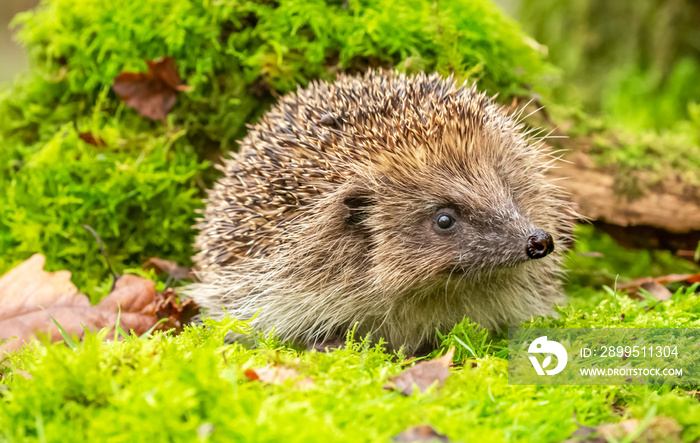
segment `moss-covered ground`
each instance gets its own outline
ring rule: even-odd
[[[134,337],[118,342],[103,342],[101,334],[90,335],[73,350],[61,342],[39,346],[4,356],[0,372],[0,440],[19,441],[386,441],[410,426],[428,424],[454,441],[562,441],[582,424],[592,426],[635,418],[643,420],[659,415],[670,417],[683,426],[682,441],[696,441],[700,436],[700,401],[685,392],[692,387],[648,386],[509,386],[503,335],[484,340],[467,321],[454,328],[434,355],[453,345],[457,346],[456,363],[475,357],[454,368],[444,387],[408,397],[383,389],[390,377],[404,370],[404,356],[388,352],[360,337],[350,336],[346,348],[325,353],[303,351],[281,344],[271,336],[251,335],[256,345],[224,344],[226,331],[247,332],[247,325],[232,319],[188,328],[179,336],[159,332],[149,339]],[[586,226],[580,230],[578,251],[570,253],[569,304],[558,309],[557,318],[537,318],[524,326],[547,327],[700,327],[700,297],[695,296],[695,287],[679,287],[671,299],[661,303],[634,300],[612,290],[616,281],[625,282],[617,273],[637,278],[652,270],[660,273],[693,271],[693,265],[678,261],[668,253],[630,252],[615,247],[608,238]],[[312,386],[297,386],[292,379],[279,386],[248,380],[244,372],[270,363],[287,364],[315,380]],[[603,258],[584,253],[606,249]],[[472,343],[470,350],[461,344]]]
[[[95,301],[107,293],[112,284],[93,238],[80,225],[89,224],[102,236],[118,273],[138,268],[146,257],[157,256],[189,264],[195,214],[205,189],[217,175],[211,165],[245,132],[244,124],[254,120],[280,95],[315,78],[331,79],[339,70],[353,72],[375,66],[395,66],[398,70],[455,72],[460,79],[471,79],[509,104],[513,95],[546,94],[556,72],[545,59],[543,50],[488,0],[333,1],[133,0],[45,0],[37,11],[17,17],[20,36],[31,58],[32,69],[0,92],[0,273],[38,252],[46,254],[48,270],[69,269],[77,286]],[[361,337],[350,337],[347,348],[326,353],[300,351],[279,343],[273,336],[254,337],[255,347],[223,342],[228,330],[247,331],[246,324],[233,320],[187,328],[183,334],[157,333],[151,338],[104,342],[100,334],[90,335],[74,349],[59,342],[0,356],[0,441],[386,441],[411,425],[428,424],[454,441],[561,441],[577,428],[576,420],[588,426],[665,415],[683,425],[682,440],[700,440],[700,403],[682,387],[618,386],[509,386],[502,336],[491,337],[492,343],[465,349],[460,342],[482,343],[469,322],[456,326],[436,354],[456,344],[456,361],[475,356],[477,365],[455,366],[444,387],[408,397],[381,388],[389,378],[403,370],[403,356],[388,353]],[[558,318],[533,319],[532,325],[546,327],[700,327],[700,301],[693,288],[679,286],[672,299],[658,304],[634,300],[609,288],[629,278],[698,271],[694,265],[663,252],[625,251],[589,226],[579,227],[577,249],[569,254],[568,305],[558,308]],[[166,124],[149,121],[124,105],[109,87],[121,71],[146,71],[145,61],[171,55],[192,92],[182,93]],[[287,363],[315,381],[312,386],[267,385],[245,378],[244,370],[273,362]],[[635,164],[644,160],[644,148],[627,153],[611,146],[602,152]],[[689,165],[694,148],[681,140],[677,158],[681,167]],[[94,146],[79,139],[84,131],[104,139],[106,146]],[[695,121],[691,108],[684,121]]]

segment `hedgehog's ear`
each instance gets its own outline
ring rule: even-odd
[[[371,207],[375,204],[375,200],[372,194],[369,190],[358,187],[351,189],[347,192],[343,194],[342,203],[344,207],[345,217],[344,217],[346,224],[353,226],[359,225],[365,221],[369,214]]]

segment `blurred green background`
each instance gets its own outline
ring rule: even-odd
[[[13,32],[9,29],[9,24],[12,18],[18,13],[32,8],[38,4],[38,0],[0,0],[0,83],[10,82],[15,75],[28,67],[28,58],[24,51],[21,47],[12,37]]]

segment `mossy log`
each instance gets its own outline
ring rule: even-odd
[[[675,250],[694,250],[700,240],[700,203],[696,196],[699,189],[685,183],[677,176],[670,176],[647,187],[643,193],[632,194],[620,192],[619,177],[607,167],[598,166],[589,156],[580,152],[575,152],[559,163],[557,168],[550,170],[551,177],[561,180],[561,185],[568,190],[573,201],[577,203],[581,214],[614,237],[620,243],[629,247],[657,248]]]

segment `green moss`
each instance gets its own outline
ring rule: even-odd
[[[684,442],[700,438],[700,404],[679,386],[509,386],[504,336],[489,336],[466,319],[445,335],[441,350],[456,346],[455,361],[477,357],[454,369],[444,388],[408,398],[382,388],[389,378],[403,370],[402,358],[364,340],[351,339],[346,348],[329,353],[303,352],[282,345],[275,336],[255,336],[256,349],[223,342],[229,330],[251,334],[247,324],[228,319],[186,329],[181,336],[157,333],[151,338],[102,343],[105,333],[90,335],[74,350],[60,343],[26,349],[0,358],[0,420],[0,441],[80,441],[127,440],[162,441],[386,441],[409,426],[430,424],[456,442],[485,437],[490,441],[561,441],[577,428],[576,420],[590,426],[663,413],[682,424]],[[556,318],[537,318],[523,327],[700,327],[700,298],[695,295],[696,288],[680,288],[671,300],[652,306],[648,301],[634,301],[627,296],[596,288],[603,283],[613,286],[618,272],[622,278],[643,276],[648,270],[658,273],[691,270],[667,253],[629,252],[615,246],[608,237],[586,227],[578,229],[578,250],[569,255],[568,267],[576,270],[568,286],[573,296]],[[290,382],[277,387],[248,381],[243,371],[273,362],[293,365],[304,376],[313,377],[315,385],[305,390]],[[577,252],[605,251],[603,258],[581,257]],[[29,380],[17,372],[18,368],[31,374]]]
[[[551,68],[516,25],[487,0],[412,1],[292,1],[124,0],[116,2],[89,0],[44,0],[36,10],[22,14],[14,20],[31,60],[31,69],[0,95],[0,274],[37,251],[47,255],[49,269],[71,269],[79,288],[97,299],[107,270],[90,235],[80,225],[89,224],[102,236],[117,269],[137,266],[145,256],[159,256],[188,264],[195,214],[206,187],[215,176],[207,161],[216,161],[245,133],[245,124],[254,121],[279,96],[316,78],[332,79],[338,71],[356,72],[371,67],[391,67],[410,72],[427,71],[454,72],[458,78],[477,80],[484,89],[507,96],[533,86],[543,91]],[[193,90],[180,96],[165,128],[160,122],[151,122],[120,103],[109,87],[117,74],[124,71],[146,71],[145,60],[172,55],[184,80]],[[107,141],[105,148],[88,145],[77,138],[78,132],[90,131]]]
[[[26,87],[32,92],[54,85],[54,93],[35,104],[51,115],[51,105],[73,103],[74,107],[50,119],[65,120],[89,109],[99,92],[124,70],[146,70],[144,60],[169,55],[175,58],[182,75],[193,89],[174,112],[173,121],[186,127],[193,142],[200,147],[206,140],[227,147],[243,133],[243,126],[263,111],[276,96],[318,77],[329,79],[339,70],[357,71],[372,66],[395,66],[403,70],[453,72],[462,78],[480,79],[483,87],[493,92],[512,93],[522,91],[525,84],[543,85],[541,76],[549,70],[542,60],[543,55],[532,48],[517,26],[487,0],[455,0],[436,3],[425,0],[399,1],[350,1],[347,8],[340,2],[320,1],[301,2],[162,0],[145,3],[135,0],[116,2],[45,0],[36,11],[20,15],[15,22],[22,25],[19,35],[31,58],[32,72],[40,77],[32,79]],[[26,106],[17,106],[22,113]]]
[[[455,368],[443,388],[408,397],[381,388],[390,377],[402,371],[399,358],[363,341],[351,342],[346,349],[326,353],[300,352],[274,344],[274,339],[252,350],[237,344],[223,344],[223,337],[229,329],[245,331],[246,325],[232,320],[190,328],[178,337],[160,333],[147,340],[132,338],[116,343],[101,343],[102,336],[91,335],[74,351],[60,343],[25,350],[7,357],[0,382],[8,387],[0,393],[0,440],[15,441],[197,441],[386,441],[409,426],[429,424],[455,441],[562,441],[577,428],[574,417],[587,426],[664,413],[684,425],[683,441],[700,439],[700,404],[680,387],[656,386],[509,386],[507,382],[507,361],[500,357],[496,348],[482,352],[470,364]],[[534,327],[700,327],[700,297],[682,289],[672,299],[645,311],[646,303],[602,291],[588,299],[580,298],[560,311],[558,319],[535,319]],[[249,367],[260,367],[271,361],[293,365],[304,376],[311,376],[316,384],[304,390],[291,382],[276,386],[247,381],[243,373]],[[25,379],[15,369],[27,371],[33,378]],[[623,416],[615,414],[612,406],[624,409]]]
[[[191,253],[190,242],[195,208],[201,206],[200,192],[196,181],[206,164],[199,161],[191,146],[183,140],[184,131],[160,129],[149,134],[139,134],[119,126],[117,118],[106,118],[95,125],[95,132],[107,142],[106,147],[95,147],[80,140],[74,125],[66,124],[48,141],[27,147],[15,145],[17,157],[2,155],[6,173],[0,179],[2,204],[0,208],[0,269],[5,270],[38,251],[50,258],[48,269],[69,269],[75,274],[74,282],[85,292],[95,298],[105,295],[98,285],[104,278],[106,268],[93,236],[81,226],[87,224],[99,232],[108,249],[111,261],[116,264],[138,264],[151,256],[169,257],[186,262]]]

